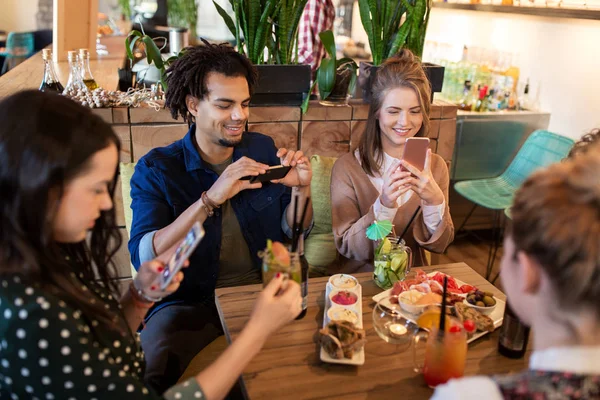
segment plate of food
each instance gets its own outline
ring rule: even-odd
[[[464,324],[466,320],[472,322],[474,329],[469,335],[469,343],[493,331],[502,324],[505,306],[505,302],[497,298],[490,292],[484,292],[453,277],[448,276],[448,284],[446,301],[449,320],[455,319]],[[419,325],[422,329],[429,330],[432,324],[439,320],[441,304],[442,284],[445,274],[437,271],[426,274],[421,270],[416,270],[417,274],[415,278],[395,283],[394,287],[373,297],[373,301],[377,302],[395,294],[401,307],[400,311],[405,318]],[[467,326],[471,324],[467,322]]]
[[[362,288],[354,276],[343,274],[338,274],[330,277],[326,290],[326,297],[323,327],[319,332],[321,345],[320,357],[323,362],[353,365],[363,365],[365,361],[364,345],[366,341],[366,335],[363,328],[362,311]]]

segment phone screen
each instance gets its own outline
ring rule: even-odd
[[[205,232],[202,226],[196,221],[167,264],[161,276],[161,289],[164,290],[170,283],[173,278],[182,267],[184,263],[190,256],[204,236]]]

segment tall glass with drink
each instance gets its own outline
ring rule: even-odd
[[[433,387],[445,383],[453,378],[459,378],[463,376],[466,362],[467,346],[467,334],[465,330],[458,325],[454,325],[441,336],[437,326],[431,328],[430,332],[421,332],[415,336],[414,356],[415,372],[422,372],[428,386]],[[425,338],[426,336],[425,355],[424,365],[419,365],[417,359],[417,351],[418,343]]]
[[[299,252],[290,252],[289,248],[281,243],[268,240],[267,243],[267,248],[260,255],[262,258],[262,274],[263,286],[266,286],[273,278],[278,273],[283,274],[285,278],[295,280],[298,284],[302,284],[302,278]]]

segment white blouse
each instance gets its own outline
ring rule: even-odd
[[[445,199],[440,205],[432,206],[425,205],[421,200],[421,207],[425,224],[430,234],[434,233],[441,222],[443,218],[445,210]],[[378,220],[388,220],[393,221],[399,208],[409,200],[413,194],[413,190],[409,190],[397,199],[397,207],[393,208],[385,207],[381,202],[379,196],[373,206],[375,214]],[[374,176],[367,175],[373,185],[381,196],[384,180],[381,173],[376,173]],[[391,156],[384,152],[384,157],[383,164],[380,170],[386,172],[394,162],[399,160]],[[355,150],[355,156],[360,164],[359,150]]]

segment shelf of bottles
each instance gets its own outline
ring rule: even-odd
[[[460,110],[466,111],[489,112],[510,110],[511,111],[536,111],[539,107],[538,103],[529,92],[529,84],[528,79],[520,79],[520,72],[518,66],[518,54],[498,51],[494,49],[477,47],[463,48],[463,53],[459,62],[449,61],[453,52],[450,44],[427,41],[423,57],[424,59],[445,67],[443,90],[437,97],[456,104]]]
[[[600,0],[449,0],[447,1],[434,1],[432,6],[437,8],[454,9],[488,12],[505,13],[557,18],[568,18],[600,20]]]

